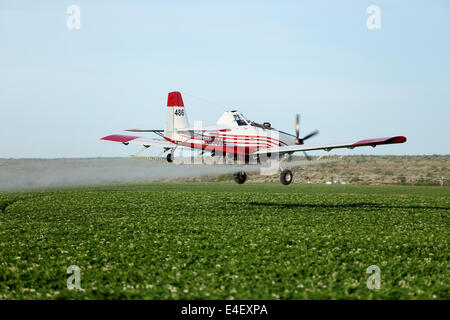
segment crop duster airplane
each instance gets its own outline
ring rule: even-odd
[[[299,116],[296,117],[296,134],[294,135],[275,129],[267,121],[261,124],[248,120],[237,110],[227,111],[220,117],[215,125],[208,126],[190,127],[188,121],[182,97],[180,92],[175,91],[168,94],[165,126],[164,130],[131,129],[125,131],[136,132],[153,132],[164,139],[157,139],[127,135],[110,135],[100,139],[117,142],[127,145],[130,143],[144,146],[144,150],[151,146],[163,147],[163,153],[167,152],[167,162],[172,163],[174,159],[175,149],[179,147],[199,150],[202,155],[206,152],[210,152],[211,157],[223,160],[225,164],[258,164],[265,163],[269,160],[288,161],[294,152],[304,151],[307,160],[311,159],[305,152],[312,150],[324,150],[325,154],[333,149],[342,148],[353,149],[357,147],[373,146],[388,144],[404,143],[407,139],[403,136],[359,140],[354,142],[311,146],[304,145],[305,141],[318,134],[317,130],[301,138],[300,131]],[[285,168],[280,175],[281,184],[288,185],[293,181],[293,172]],[[247,177],[245,171],[239,171],[234,174],[234,180],[239,184],[245,183]]]

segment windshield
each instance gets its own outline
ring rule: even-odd
[[[243,117],[238,114],[234,114],[234,119],[239,126],[243,126],[248,124],[247,123],[244,119]]]

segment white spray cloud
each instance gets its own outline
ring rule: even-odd
[[[126,158],[64,158],[60,159],[0,159],[0,190],[16,190],[64,186],[87,185],[93,185],[111,183],[140,182],[206,175],[210,175],[234,172],[233,168],[224,166],[220,167],[176,165],[163,162]]]

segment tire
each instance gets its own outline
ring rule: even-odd
[[[167,161],[170,163],[174,162],[173,161],[173,157],[172,153],[169,153],[167,156]]]
[[[289,185],[293,180],[293,175],[292,171],[286,169],[282,171],[280,175],[280,182],[284,185]]]
[[[245,172],[243,171],[239,171],[241,172],[234,173],[234,179],[237,184],[243,184],[246,180],[247,177]]]

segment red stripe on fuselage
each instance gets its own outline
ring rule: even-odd
[[[219,134],[218,137],[226,137],[224,138],[233,137],[243,137],[247,138],[260,139],[264,140],[264,139],[269,142],[277,142],[277,146],[278,144],[279,143],[283,143],[281,144],[287,145],[286,143],[280,140],[273,138],[269,136],[254,136],[242,135],[224,134]]]
[[[193,143],[187,142],[176,141],[166,137],[163,138],[170,142],[175,144],[196,149],[209,150],[213,150],[217,152],[222,152],[226,153],[242,155],[246,155],[250,153],[252,151],[259,149],[258,147],[246,147],[232,146],[234,147],[216,145],[200,144]]]
[[[257,141],[261,141],[269,143],[271,143],[275,146],[278,146],[280,143],[284,145],[288,145],[288,144],[280,140],[273,138],[269,136],[257,136],[241,135],[223,134],[219,134],[217,135],[205,136],[208,137],[217,137],[223,139],[229,139],[229,141],[238,141],[242,140],[252,142]],[[184,135],[184,136],[189,137],[189,136]],[[201,135],[204,136],[206,135]]]
[[[243,139],[239,139],[239,141],[236,139],[226,138],[229,140],[224,140],[224,138],[218,138],[221,139],[217,142],[221,141],[227,144],[229,143],[237,145],[245,145],[243,146],[257,145],[257,148],[278,146],[279,145],[274,142],[270,143],[266,141],[261,141],[261,142],[253,140],[253,141],[247,139],[243,141],[241,140]],[[204,139],[192,137],[185,135],[180,134],[183,136],[192,140],[206,141]],[[214,144],[214,141],[207,145],[213,145],[217,146],[219,144]],[[216,137],[217,136],[202,136],[208,138]]]

